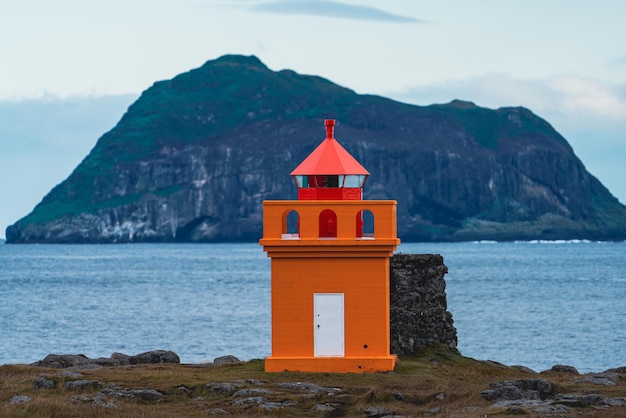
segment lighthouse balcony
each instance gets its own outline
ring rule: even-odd
[[[296,200],[264,201],[263,227],[263,237],[260,245],[325,245],[352,245],[385,244],[398,245],[396,226],[396,201],[388,200]]]

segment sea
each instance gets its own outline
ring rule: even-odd
[[[153,350],[171,350],[179,355],[183,363],[207,362],[224,355],[233,355],[243,360],[263,358],[271,353],[270,300],[270,261],[258,244],[127,244],[91,245],[7,245],[0,241],[0,364],[33,363],[51,353],[83,354],[91,358],[110,357],[114,351],[131,355]],[[578,241],[525,241],[521,242],[402,243],[396,252],[420,254],[442,254],[449,271],[446,277],[448,309],[452,314],[458,335],[458,349],[464,356],[511,365],[522,365],[539,372],[558,364],[575,366],[581,373],[626,366],[626,243]]]

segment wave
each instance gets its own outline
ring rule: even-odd
[[[511,242],[518,244],[579,244],[602,243],[612,243],[612,241],[595,241],[584,239],[558,240],[516,240]],[[471,243],[476,244],[488,244],[511,243],[507,241],[483,240],[477,240],[475,241],[471,241]]]
[[[591,243],[594,241],[587,240],[573,239],[571,240],[537,240],[519,241],[515,241],[515,243],[540,244],[579,244],[583,243],[584,244]]]

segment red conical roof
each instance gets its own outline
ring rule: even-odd
[[[333,132],[334,128],[335,120],[325,120],[326,130],[327,131],[326,138],[310,155],[291,172],[290,176],[299,175],[369,175],[370,173],[335,140]]]

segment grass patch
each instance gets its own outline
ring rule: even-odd
[[[510,408],[505,410],[497,412],[492,415],[497,416],[511,416],[528,415],[528,413],[522,409],[520,408]]]
[[[441,113],[444,118],[449,118],[466,131],[481,147],[492,150],[498,147],[498,138],[511,138],[527,136],[543,136],[551,140],[555,139],[565,145],[566,141],[551,125],[528,110],[520,107],[514,108],[510,107],[494,110],[477,106],[470,102],[456,100],[446,104],[429,106],[434,110]]]

